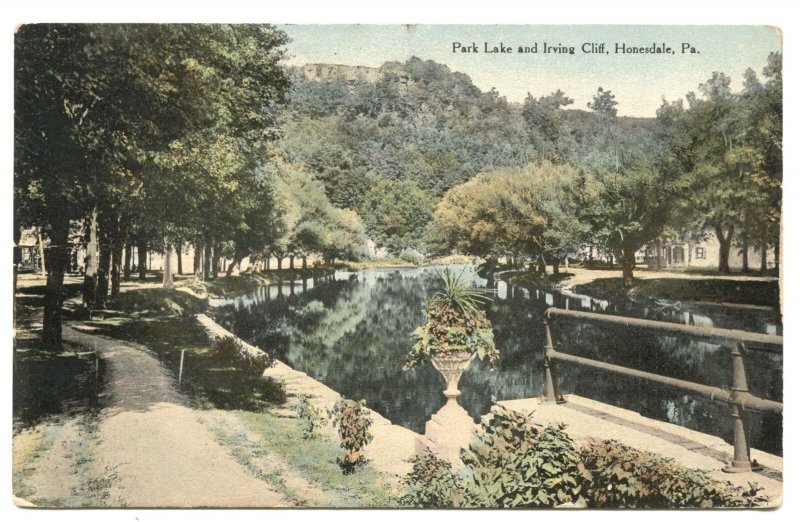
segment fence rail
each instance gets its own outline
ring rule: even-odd
[[[782,352],[783,338],[779,336],[737,330],[686,325],[604,314],[550,308],[545,311],[545,329],[546,339],[544,363],[545,399],[556,404],[564,402],[563,396],[558,393],[555,361],[560,360],[622,375],[639,378],[678,388],[720,402],[729,403],[733,420],[734,442],[734,459],[724,470],[730,472],[749,472],[755,468],[750,459],[750,449],[747,430],[747,410],[780,414],[784,411],[782,403],[758,397],[750,392],[747,385],[745,357],[748,350],[755,349],[776,353]],[[732,368],[732,385],[730,389],[693,382],[634,369],[556,351],[553,343],[551,330],[552,322],[561,318],[649,329],[711,340],[731,346]],[[753,343],[755,347],[747,348],[745,343]]]

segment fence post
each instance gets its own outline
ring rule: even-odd
[[[544,322],[546,341],[545,347],[544,362],[545,402],[560,404],[565,402],[562,396],[558,394],[557,385],[557,379],[555,363],[551,356],[555,351],[552,340],[549,315],[546,313]]]
[[[184,362],[185,349],[181,349],[181,354],[179,367],[178,384],[178,388],[180,388],[182,380],[182,377]]]
[[[750,461],[750,449],[748,437],[746,413],[741,403],[742,399],[751,394],[748,388],[744,358],[745,348],[743,342],[733,342],[731,346],[732,364],[732,388],[730,410],[733,421],[734,451],[733,461],[722,470],[726,472],[735,473],[754,471]]]

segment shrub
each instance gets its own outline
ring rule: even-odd
[[[373,436],[368,432],[373,422],[369,416],[369,412],[366,408],[364,400],[358,401],[339,399],[332,409],[328,411],[328,416],[333,419],[333,426],[338,427],[338,431],[341,441],[341,447],[346,450],[344,457],[337,458],[337,462],[345,475],[355,472],[358,467],[366,463],[366,460],[361,453],[362,449],[373,440]]]
[[[295,411],[297,412],[301,422],[301,434],[304,439],[316,439],[319,435],[319,429],[327,423],[327,419],[322,414],[321,410],[309,402],[309,396],[303,395],[295,406]]]
[[[404,479],[406,492],[399,501],[404,505],[418,507],[536,507],[555,506],[567,503],[594,508],[750,507],[763,504],[767,500],[752,484],[749,489],[712,479],[706,472],[686,468],[672,460],[628,447],[618,442],[593,440],[578,448],[561,426],[537,427],[528,416],[496,406],[483,420],[475,441],[460,455],[465,467],[457,474],[451,470],[450,464],[430,454],[415,458],[413,469]]]
[[[588,492],[593,507],[614,507],[618,506],[660,508],[685,507],[743,507],[756,505],[766,500],[753,487],[748,491],[734,486],[730,483],[713,480],[704,472],[683,467],[673,460],[637,450],[613,440],[591,440],[581,450],[581,458],[593,476]]]
[[[541,507],[581,501],[591,478],[580,459],[580,455],[572,439],[559,427],[550,426],[541,428],[534,425],[531,417],[496,405],[490,415],[485,416],[475,440],[468,449],[462,452],[462,460],[471,472],[471,483],[467,495],[469,504],[478,507]]]
[[[232,336],[225,336],[215,338],[212,348],[212,356],[219,364],[227,366],[234,366],[249,374],[256,375],[260,375],[268,368],[275,364],[274,358],[266,352],[260,350],[257,354],[245,349],[238,339]]]
[[[448,461],[440,459],[428,450],[423,455],[415,456],[411,459],[412,471],[404,479],[405,493],[399,500],[401,505],[409,507],[437,508],[460,507],[463,502],[463,492],[464,488]]]

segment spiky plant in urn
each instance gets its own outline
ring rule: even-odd
[[[500,354],[495,347],[491,323],[480,306],[490,300],[490,292],[484,289],[472,287],[462,279],[463,271],[458,276],[446,269],[441,275],[442,289],[432,296],[425,305],[426,322],[412,333],[413,344],[405,363],[406,370],[429,359],[445,379],[446,387],[444,393],[448,403],[427,422],[425,436],[419,440],[418,450],[428,448],[455,464],[460,465],[459,450],[469,442],[475,425],[465,410],[457,403],[459,379],[474,358],[487,360],[493,367]]]

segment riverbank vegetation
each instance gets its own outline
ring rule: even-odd
[[[617,117],[615,94],[599,88],[586,110],[569,109],[574,100],[563,92],[530,94],[522,104],[510,103],[494,89],[483,93],[468,77],[441,64],[416,58],[383,64],[372,79],[350,75],[346,66],[285,67],[285,33],[267,25],[100,25],[37,24],[21,27],[15,36],[15,243],[31,228],[42,236],[47,283],[44,299],[42,343],[58,351],[66,270],[83,271],[82,307],[99,310],[119,295],[121,282],[135,275],[146,280],[149,252],[163,255],[163,285],[172,286],[175,252],[195,252],[191,268],[177,255],[177,274],[191,272],[200,280],[215,280],[220,273],[263,271],[274,261],[293,270],[384,255],[415,264],[436,255],[469,254],[493,263],[502,256],[540,272],[549,264],[555,272],[565,259],[609,254],[620,260],[624,285],[632,287],[636,251],[661,239],[699,237],[712,230],[720,245],[719,271],[728,272],[727,254],[733,248],[759,247],[765,271],[767,248],[778,249],[782,170],[782,65],[780,53],[770,54],[760,75],[748,69],[741,90],[734,90],[731,78],[719,71],[683,100],[665,103],[652,118]],[[77,259],[78,244],[86,259]]]
[[[659,299],[682,302],[696,302],[747,305],[778,308],[780,304],[780,289],[777,281],[759,281],[728,279],[661,279],[657,278],[637,280],[633,288],[626,288],[623,281],[619,278],[596,279],[591,283],[576,286],[574,291],[605,298],[623,296],[629,293]]]
[[[630,448],[615,441],[594,439],[579,445],[558,426],[538,427],[525,415],[497,406],[483,420],[474,440],[460,455],[465,467],[456,472],[450,464],[429,453],[415,458],[413,469],[405,478],[405,493],[401,498],[401,504],[408,507],[443,508],[523,508],[564,506],[598,508],[630,507],[635,508],[678,508],[739,507],[757,506],[767,501],[757,490],[741,488],[713,479],[703,472],[684,468],[672,460]]]

